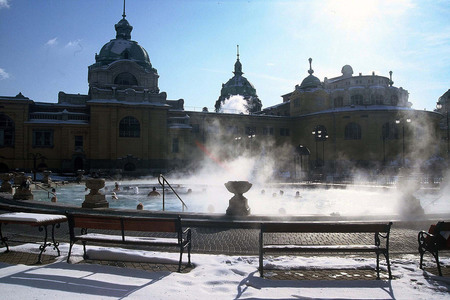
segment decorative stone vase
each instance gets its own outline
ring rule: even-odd
[[[50,175],[52,172],[48,170],[44,170],[46,171],[43,171],[43,180],[42,178],[41,183],[48,185],[50,185],[52,181],[51,180]]]
[[[14,185],[17,187],[13,196],[13,199],[18,200],[33,200],[34,197],[31,191],[31,177],[29,176],[25,176],[25,172],[18,172],[20,173],[16,173],[16,175],[14,178]]]
[[[0,176],[1,181],[2,179],[2,183],[0,188],[0,192],[12,193],[12,186],[10,182],[10,181],[13,177],[13,174],[11,173],[1,173]]]
[[[245,193],[252,187],[252,184],[247,181],[230,181],[226,183],[225,182],[225,186],[229,192],[233,193],[234,195],[229,201],[229,206],[226,211],[226,215],[239,216],[244,216],[250,214],[250,209],[248,205],[248,200],[242,195]]]
[[[86,195],[85,196],[85,200],[82,204],[83,209],[84,208],[108,208],[109,204],[106,199],[105,195],[102,194],[99,190],[103,188],[105,185],[105,179],[101,178],[91,178],[86,180],[86,186],[89,190],[90,188],[90,193]]]
[[[82,183],[81,182],[83,178],[83,175],[85,171],[83,170],[77,170],[77,176],[76,180],[78,183]]]

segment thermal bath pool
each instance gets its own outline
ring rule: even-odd
[[[252,215],[326,215],[355,216],[378,215],[390,215],[401,214],[402,209],[409,204],[402,200],[402,193],[394,187],[387,188],[377,187],[348,186],[344,188],[307,188],[301,185],[293,186],[254,186],[244,195],[248,200]],[[137,204],[142,202],[145,210],[162,211],[162,189],[155,179],[150,181],[120,181],[120,190],[117,194],[118,200],[112,200],[112,192],[114,188],[114,182],[106,182],[106,189],[100,190],[105,194],[111,208],[130,209],[136,209]],[[224,214],[228,206],[228,201],[234,195],[227,191],[223,184],[216,185],[184,184],[171,183],[175,190],[187,206],[186,212]],[[450,194],[446,189],[440,190],[420,189],[413,194],[419,201],[426,214],[433,214],[450,213]],[[59,203],[64,203],[80,207],[87,192],[84,184],[69,184],[57,187],[57,197]],[[182,205],[176,196],[169,189],[165,195],[165,211],[182,212]],[[51,202],[47,191],[33,189],[34,199],[38,201]],[[148,197],[147,195],[154,186],[161,194],[157,197]],[[295,197],[298,190],[300,197]]]

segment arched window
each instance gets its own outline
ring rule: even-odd
[[[334,107],[342,107],[343,105],[343,97],[338,97],[334,98]]]
[[[14,139],[15,131],[14,122],[7,116],[3,114],[0,114],[0,147],[4,147],[9,146],[9,147],[14,146]]]
[[[123,85],[133,86],[134,85],[138,85],[138,83],[136,77],[132,74],[128,72],[124,72],[117,75],[114,80],[114,84]]]
[[[383,124],[382,129],[382,139],[390,139],[390,140],[399,138],[399,133],[398,126],[395,126],[395,124],[387,122],[388,123]]]
[[[360,94],[355,94],[357,95],[352,95],[351,98],[351,104],[354,105],[363,105],[363,96]]]
[[[361,139],[361,128],[359,124],[352,122],[348,124],[347,124],[345,128],[345,139],[348,140],[357,140]]]
[[[139,122],[136,118],[129,116],[123,118],[120,122],[119,127],[119,136],[122,137],[140,137],[140,124]]]

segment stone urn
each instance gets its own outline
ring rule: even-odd
[[[1,181],[2,179],[2,183],[0,188],[0,192],[12,193],[12,186],[10,182],[10,181],[13,177],[13,174],[11,173],[1,173],[0,176]]]
[[[43,180],[42,178],[41,183],[48,185],[50,185],[52,181],[51,180],[50,176],[52,172],[48,170],[44,170],[46,171],[43,171]]]
[[[18,172],[14,178],[14,185],[17,187],[13,196],[13,199],[18,200],[33,200],[34,197],[31,191],[31,178],[30,176],[26,176],[24,172]]]
[[[86,186],[89,190],[90,188],[90,193],[86,195],[85,196],[85,200],[82,204],[83,209],[84,208],[108,208],[109,204],[106,199],[106,196],[99,191],[101,189],[105,186],[105,179],[101,178],[91,178],[86,180]]]
[[[229,192],[233,193],[234,195],[229,201],[229,206],[226,211],[226,215],[239,216],[244,216],[250,214],[250,209],[248,205],[248,200],[242,195],[245,193],[252,187],[252,184],[247,181],[230,181],[226,183],[225,182],[225,186]]]
[[[78,183],[82,183],[81,182],[83,179],[83,175],[85,171],[83,170],[77,170],[77,176],[76,180]]]

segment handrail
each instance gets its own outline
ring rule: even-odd
[[[178,198],[182,204],[182,211],[184,212],[185,207],[187,210],[188,208],[187,206],[177,193],[172,187],[165,177],[161,174],[160,174],[158,178],[158,181],[161,186],[162,186],[163,190],[163,212],[165,209],[165,182],[169,186],[172,191]],[[161,181],[162,178],[162,183]]]
[[[53,194],[51,195],[56,196],[56,194],[42,186],[36,183],[34,183],[35,187],[36,189],[36,187],[46,191],[48,192],[48,198],[50,198],[50,194]]]

